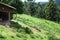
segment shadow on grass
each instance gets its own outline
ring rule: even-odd
[[[11,23],[10,27],[13,27],[18,29],[21,28],[21,25],[16,22],[12,21],[9,23]]]
[[[31,31],[32,30],[27,27],[22,27],[19,23],[12,21],[11,22],[10,28],[11,27],[18,29],[17,32],[24,32],[28,34],[34,33]]]
[[[6,38],[0,34],[0,39],[3,40]]]

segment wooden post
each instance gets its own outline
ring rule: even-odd
[[[10,11],[8,14],[8,22],[10,26]]]
[[[9,22],[10,20],[10,11],[8,15],[9,17]]]

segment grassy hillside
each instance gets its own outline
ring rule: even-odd
[[[60,40],[60,24],[50,21],[46,20],[33,17],[32,17],[28,15],[22,14],[17,14],[17,19],[16,17],[15,19],[16,15],[12,16],[14,17],[12,21],[11,20],[11,24],[10,27],[8,27],[0,26],[0,40]]]

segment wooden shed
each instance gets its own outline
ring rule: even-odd
[[[14,12],[16,8],[13,7],[7,4],[3,3],[0,2],[0,24],[3,25],[10,25],[10,20],[12,19],[13,13]]]

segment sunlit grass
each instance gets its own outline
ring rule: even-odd
[[[21,14],[17,14],[17,16],[16,21],[25,23],[27,25],[31,27],[33,27],[39,30],[41,30],[41,29],[48,32],[46,33],[47,35],[51,35],[55,37],[56,34],[57,36],[60,35],[60,24],[50,21],[43,19],[39,18],[41,19],[33,17],[32,17],[29,15]],[[15,15],[14,16],[15,18]],[[49,34],[47,34],[47,33],[48,33]]]
[[[15,19],[16,15],[15,13],[11,22],[11,26],[9,27],[7,27],[0,25],[0,40],[60,40],[59,36],[60,38],[60,24],[50,21],[43,19],[39,18],[41,19],[33,17],[32,17],[28,15],[22,14],[17,14],[17,19],[16,17]],[[34,31],[34,32],[28,27],[34,28],[39,31],[42,31],[38,33],[39,32],[35,33],[33,33],[37,31]]]

